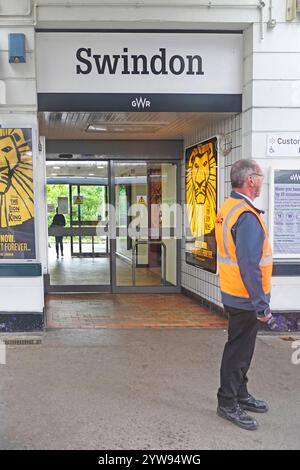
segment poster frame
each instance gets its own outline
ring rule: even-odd
[[[220,206],[220,201],[224,191],[222,187],[220,178],[221,176],[221,172],[220,170],[222,161],[221,159],[222,155],[221,142],[221,134],[213,134],[207,138],[188,145],[184,149],[184,203],[186,206],[186,153],[190,148],[207,143],[213,139],[216,139],[217,159],[217,167],[216,176],[217,180],[216,189],[217,194],[216,201],[216,215]],[[205,267],[186,261],[186,248],[185,250],[186,243],[186,236],[184,239],[184,251],[185,255],[184,258],[185,262],[188,266],[192,266],[210,274],[214,276],[218,276],[219,272],[218,259],[218,250],[216,245],[216,272],[206,269]]]
[[[35,257],[23,259],[21,258],[5,259],[7,258],[0,258],[0,264],[20,264],[33,263],[37,262],[39,257],[38,250],[37,236],[38,222],[37,197],[37,190],[36,186],[37,176],[37,167],[36,163],[37,155],[37,140],[36,127],[32,124],[24,124],[12,122],[1,122],[0,127],[2,129],[15,129],[13,128],[21,129],[30,130],[31,132],[32,169],[33,179],[33,189],[34,211],[34,241]]]
[[[271,244],[273,255],[273,259],[278,261],[283,260],[281,261],[288,260],[300,260],[300,254],[290,253],[274,253],[274,208],[275,210],[274,201],[274,196],[275,184],[274,179],[275,175],[275,171],[281,170],[294,171],[292,170],[300,171],[300,161],[294,161],[292,162],[286,162],[289,164],[277,164],[271,167],[269,171],[269,215],[268,219],[269,225],[269,239]]]

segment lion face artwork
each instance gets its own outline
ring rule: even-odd
[[[193,190],[196,204],[205,204],[207,196],[207,187],[209,179],[209,162],[208,153],[207,151],[200,155],[196,154],[191,160],[191,179],[193,186]]]
[[[201,145],[197,145],[193,147],[187,161],[186,188],[186,198],[188,217],[190,228],[193,236],[199,238],[211,232],[214,228],[215,224],[217,201],[217,167],[215,147],[214,143],[211,141]]]
[[[20,225],[34,217],[33,183],[32,162],[32,154],[30,144],[26,139],[22,129],[0,129],[0,228],[10,227]]]

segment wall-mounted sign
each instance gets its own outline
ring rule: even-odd
[[[186,150],[186,210],[187,214],[186,241],[186,262],[193,265],[214,273],[217,273],[217,249],[215,237],[215,222],[217,211],[217,167],[218,163],[217,146],[217,137],[202,142],[191,147]]]
[[[145,195],[139,195],[141,196],[136,196],[137,204],[147,205],[147,196]]]
[[[68,197],[58,197],[57,199],[58,213],[61,214],[68,214],[69,210],[69,202]]]
[[[32,139],[32,130],[25,128],[0,128],[0,258],[6,261],[18,259],[36,259],[35,248],[34,207],[33,174]]]
[[[129,110],[134,111],[146,109],[152,111],[241,111],[243,48],[243,38],[242,34],[218,33],[151,33],[77,32],[38,32],[37,37],[37,81],[39,110],[97,110],[116,111]]]
[[[300,257],[300,169],[297,170],[289,169],[274,170],[273,179],[273,209],[272,213],[273,221],[273,246],[274,256],[285,257]]]
[[[278,156],[293,157],[300,157],[300,133],[282,133],[280,134],[268,134],[267,139],[267,155],[274,157]]]
[[[77,196],[73,196],[73,204],[78,205],[79,205],[83,204],[84,200],[84,197],[80,195],[75,195]]]

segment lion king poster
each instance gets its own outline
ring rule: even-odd
[[[5,260],[26,259],[35,259],[34,201],[33,184],[32,132],[32,129],[22,128],[0,128],[0,258]]]
[[[217,250],[215,236],[215,222],[217,211],[217,138],[215,137],[208,140],[189,147],[186,151],[186,262],[193,265],[213,273],[217,272]]]

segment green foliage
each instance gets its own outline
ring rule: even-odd
[[[86,221],[97,221],[100,215],[104,219],[105,209],[105,186],[86,186],[80,186],[80,195],[83,196],[83,204],[80,205],[81,220]],[[73,204],[73,211],[72,215],[74,220],[78,220],[78,205]],[[77,195],[77,187],[72,187],[72,198]]]
[[[102,218],[104,218],[105,210],[105,186],[82,186],[80,188],[80,193],[83,197],[83,203],[80,207],[81,215],[81,220],[90,221],[97,221],[100,214]],[[54,207],[54,212],[48,213],[48,226],[50,226],[56,210],[58,197],[68,197],[69,201],[69,184],[52,184],[46,186],[47,194],[47,204],[52,204]],[[72,203],[72,211],[73,221],[78,220],[78,205]],[[69,214],[64,214],[66,219],[66,226],[70,226],[70,206],[69,209]],[[77,190],[77,186],[72,186],[72,198],[78,194]]]
[[[50,204],[54,206],[54,211],[52,212],[48,212],[48,226],[50,226],[56,210],[58,197],[68,197],[69,199],[69,185],[63,184],[55,184],[51,185],[47,184],[46,187],[47,200],[47,204]],[[69,214],[64,214],[65,216],[66,221],[66,225],[69,226],[70,224],[70,219]]]

